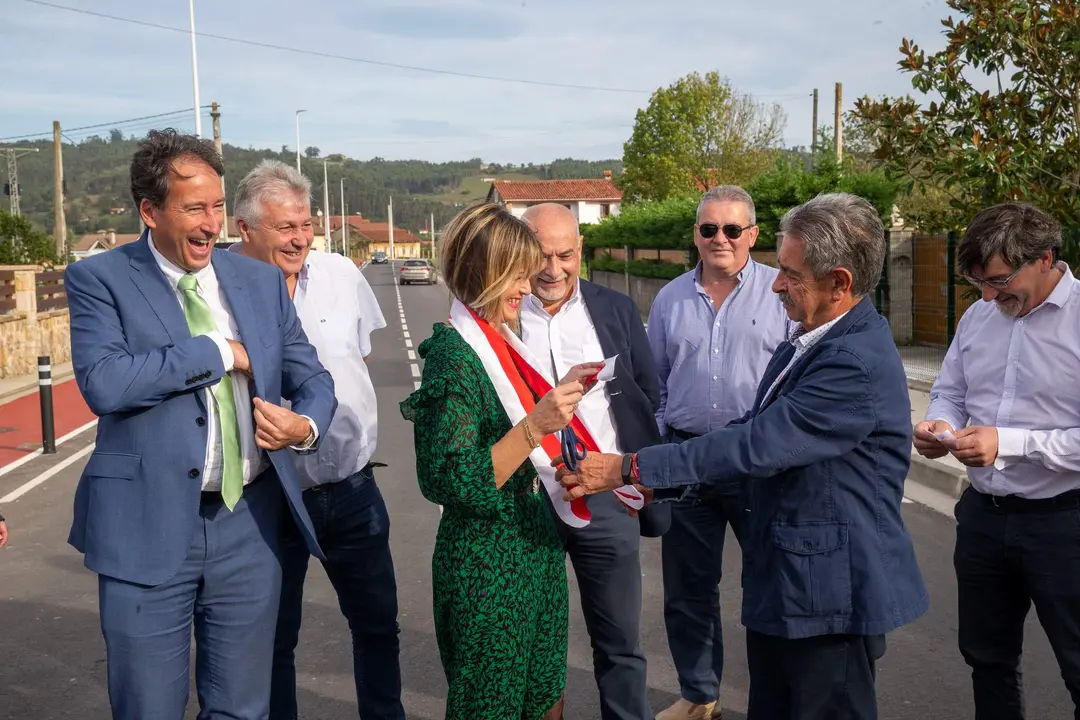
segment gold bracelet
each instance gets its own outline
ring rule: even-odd
[[[525,432],[527,441],[531,449],[534,449],[540,445],[535,440],[531,430],[528,420],[527,415],[522,421],[522,426]]]

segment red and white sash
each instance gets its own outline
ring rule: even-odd
[[[455,299],[451,305],[450,323],[477,354],[511,422],[516,425],[535,407],[534,394],[541,398],[552,388],[552,381],[538,368],[542,366],[533,359],[528,349],[505,324],[497,331],[475,313]],[[555,479],[556,470],[551,464],[552,460],[562,457],[560,440],[556,434],[542,437],[540,444],[529,456],[548,495],[560,518],[569,526],[578,528],[588,525],[591,516],[583,497],[569,503],[563,499],[565,490]],[[570,425],[589,453],[601,452],[583,419],[575,414]],[[621,502],[634,509],[642,508],[645,500],[638,491],[631,486],[615,490]],[[610,453],[615,448],[604,448]]]

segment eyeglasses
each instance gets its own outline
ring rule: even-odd
[[[706,239],[711,239],[717,235],[717,233],[722,231],[724,236],[730,240],[736,240],[740,238],[743,232],[756,226],[752,224],[743,227],[733,223],[720,226],[714,223],[705,223],[698,226],[698,230],[701,236]]]
[[[988,287],[999,290],[1006,289],[1011,281],[1030,263],[1026,263],[1005,278],[977,279],[967,275],[962,276],[968,283],[977,288]]]

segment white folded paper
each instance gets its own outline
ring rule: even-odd
[[[936,433],[935,436],[945,447],[951,450],[956,450],[958,441],[954,434],[951,431],[947,430],[940,433]]]

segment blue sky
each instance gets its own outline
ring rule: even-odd
[[[786,145],[808,144],[811,132],[811,91],[819,88],[821,122],[831,124],[834,83],[843,81],[846,110],[858,96],[912,93],[908,77],[897,71],[898,47],[905,34],[931,50],[944,45],[939,20],[949,14],[943,0],[763,0],[752,2],[653,0],[195,0],[197,31],[264,43],[272,47],[253,47],[200,36],[198,40],[200,103],[220,102],[224,140],[245,147],[295,148],[295,111],[301,108],[301,144],[358,158],[449,160],[478,157],[497,162],[543,162],[559,157],[599,158],[620,157],[637,109],[647,104],[650,92],[692,71],[719,71],[741,90],[782,106],[787,116]],[[0,137],[50,132],[53,119],[73,128],[192,108],[193,100],[189,35],[56,9],[20,0],[0,0]],[[170,27],[188,28],[187,0],[49,0],[57,4]],[[446,71],[620,90],[575,89],[429,73],[282,51],[291,48]],[[194,130],[191,111],[165,119],[173,126]],[[142,132],[162,121],[138,121],[122,126],[126,134]],[[76,141],[94,131],[71,132]]]

